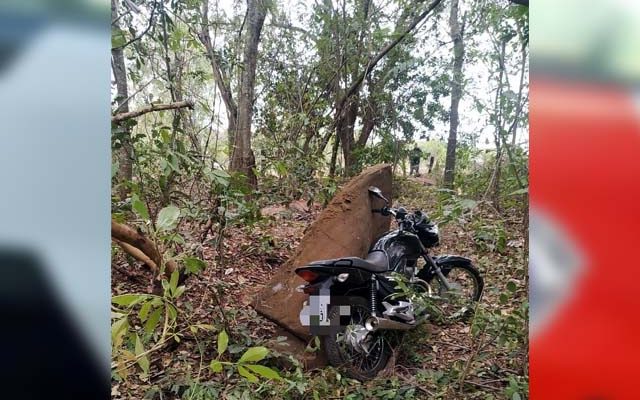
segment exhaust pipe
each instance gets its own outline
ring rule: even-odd
[[[410,324],[396,321],[385,318],[380,318],[373,316],[368,318],[365,322],[365,328],[369,331],[373,332],[379,329],[384,330],[409,330],[415,326],[415,323]]]

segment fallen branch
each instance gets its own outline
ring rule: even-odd
[[[128,226],[112,220],[111,227],[111,233],[112,239],[128,253],[139,260],[144,262],[158,274],[160,271],[160,267],[164,265],[164,275],[170,277],[173,271],[177,270],[177,265],[174,261],[170,260],[163,263],[163,259],[162,255],[152,241],[136,230]]]
[[[143,252],[139,249],[129,244],[124,242],[117,239],[112,239],[122,250],[133,257],[137,260],[142,262],[146,265],[153,271],[158,271],[158,267],[156,263]]]
[[[166,110],[186,108],[193,108],[194,104],[191,100],[182,101],[168,104],[153,104],[149,106],[136,110],[128,112],[120,113],[112,115],[111,120],[113,122],[120,122],[128,119],[135,118],[150,112],[161,111]]]

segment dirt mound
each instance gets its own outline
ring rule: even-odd
[[[381,207],[380,200],[372,199],[367,190],[369,186],[378,186],[387,198],[391,199],[392,181],[390,165],[382,164],[367,169],[347,183],[308,229],[295,254],[279,268],[270,282],[258,293],[252,304],[257,311],[277,323],[302,340],[310,338],[308,329],[300,324],[298,316],[307,295],[295,291],[295,288],[305,282],[294,273],[295,268],[302,266],[311,261],[346,256],[365,256],[374,239],[389,228],[390,219],[371,212],[372,207]]]

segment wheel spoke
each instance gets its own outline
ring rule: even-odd
[[[351,306],[351,317],[348,326],[344,328],[346,333],[341,332],[336,334],[336,343],[341,354],[341,358],[346,365],[350,365],[366,374],[376,368],[381,361],[384,351],[384,338],[380,332],[367,334],[375,336],[364,339],[369,343],[368,354],[351,346],[347,335],[352,334],[352,330],[355,326],[362,327],[369,314],[368,308],[359,305]]]
[[[441,307],[445,314],[452,316],[460,313],[469,308],[471,304],[475,301],[477,291],[479,290],[479,284],[473,274],[465,268],[458,267],[453,267],[448,273],[446,279],[453,290],[447,290],[437,279],[433,279],[436,286],[436,292],[443,301]]]

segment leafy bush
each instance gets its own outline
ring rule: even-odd
[[[210,367],[213,372],[218,373],[222,372],[224,366],[234,367],[241,376],[250,382],[257,382],[258,378],[254,374],[266,379],[274,379],[279,380],[281,378],[277,371],[263,365],[253,364],[262,360],[268,355],[269,351],[266,347],[252,347],[246,350],[237,362],[220,361],[220,357],[224,354],[227,349],[229,339],[227,333],[223,330],[218,334],[217,347],[218,357],[211,362]]]

